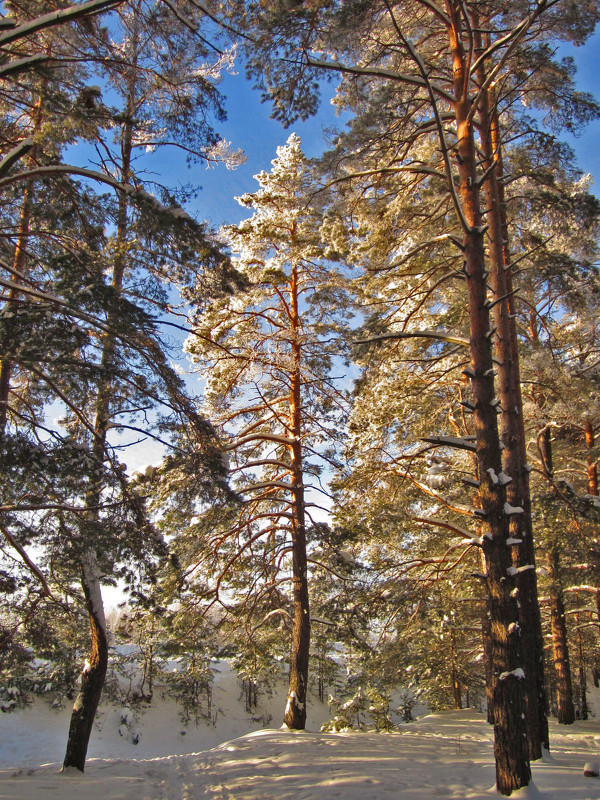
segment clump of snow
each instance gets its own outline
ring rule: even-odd
[[[501,673],[498,680],[504,680],[512,676],[518,679],[524,679],[525,677],[524,670],[521,668],[517,668],[513,670]]]
[[[512,566],[507,569],[507,573],[512,577],[527,571],[531,570],[535,570],[535,565],[525,565],[517,568]]]
[[[583,769],[583,773],[585,777],[600,777],[600,764],[596,761],[591,762],[586,762]]]
[[[504,504],[504,514],[508,516],[520,514],[523,514],[524,512],[523,508],[519,506],[512,506],[510,503],[506,502]]]
[[[499,479],[494,469],[489,467],[486,471],[489,476],[491,481],[493,485],[497,485],[499,483]]]

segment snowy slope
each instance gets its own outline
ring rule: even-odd
[[[132,758],[125,750],[120,759],[91,758],[84,776],[57,774],[58,764],[37,768],[0,770],[0,799],[7,800],[74,800],[81,797],[91,800],[284,800],[363,800],[458,798],[486,800],[495,795],[491,730],[481,715],[469,710],[431,715],[402,727],[401,732],[389,734],[363,733],[321,734],[262,729],[196,754],[153,758]],[[600,798],[600,780],[582,776],[584,763],[600,756],[600,728],[595,721],[560,729],[552,723],[553,755],[533,766],[535,786],[512,797],[543,798],[547,800],[590,800]]]
[[[430,714],[391,733],[316,733],[329,712],[326,706],[312,701],[308,732],[294,732],[278,728],[285,699],[283,690],[271,698],[263,697],[255,714],[246,714],[236,677],[225,661],[220,663],[213,697],[222,710],[214,723],[183,726],[175,703],[159,700],[122,730],[122,710],[104,706],[92,738],[85,775],[59,773],[67,732],[69,711],[55,712],[42,701],[27,709],[0,715],[0,800],[158,800],[366,800],[428,800],[457,798],[488,800],[494,793],[493,733],[482,715],[470,710]],[[600,796],[600,779],[583,777],[584,763],[600,760],[600,723],[595,719],[566,727],[551,723],[552,754],[533,766],[534,786],[512,796],[550,800],[597,800]],[[130,742],[134,731],[142,735],[137,746]],[[271,729],[261,726],[272,714]]]
[[[246,713],[237,676],[228,661],[220,660],[214,664],[213,702],[215,723],[205,722],[184,724],[181,719],[181,708],[175,701],[162,699],[157,692],[151,706],[135,707],[116,707],[106,702],[101,703],[87,753],[89,758],[152,758],[207,750],[223,742],[263,728],[267,725],[278,726],[282,723],[286,697],[286,684],[281,680],[272,696],[260,695],[257,708],[250,713]],[[71,713],[70,706],[57,712],[39,697],[31,707],[0,715],[0,767],[35,768],[41,764],[62,761]],[[308,726],[317,731],[329,717],[328,706],[312,699],[308,712]],[[121,722],[126,715],[132,719],[126,728]]]

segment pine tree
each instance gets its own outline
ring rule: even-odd
[[[4,464],[10,469],[16,442],[40,451],[9,489],[14,493],[39,476],[38,463],[51,458],[55,466],[36,487],[34,509],[48,514],[28,521],[31,504],[16,503],[3,534],[43,590],[44,601],[53,599],[55,580],[71,582],[79,572],[91,627],[91,650],[73,713],[64,766],[83,770],[88,741],[107,668],[108,648],[101,593],[101,581],[132,575],[131,561],[150,562],[163,547],[149,524],[144,501],[131,486],[117,455],[114,429],[148,435],[175,449],[177,463],[193,464],[204,493],[220,470],[210,427],[200,418],[169,362],[161,329],[172,306],[165,282],[179,282],[191,303],[221,285],[225,260],[203,226],[192,220],[166,191],[158,201],[145,190],[133,171],[134,148],[165,144],[188,145],[193,156],[207,156],[218,141],[209,124],[210,115],[223,116],[212,82],[227,59],[210,68],[206,63],[206,45],[177,18],[167,16],[162,5],[137,6],[120,14],[126,33],[118,42],[117,23],[113,18],[113,39],[95,19],[88,20],[79,35],[60,38],[61,51],[88,65],[108,60],[98,78],[125,98],[122,115],[102,104],[102,89],[85,84],[90,72],[59,73],[59,80],[70,89],[59,94],[51,81],[33,80],[34,88],[20,93],[33,109],[31,125],[35,140],[24,165],[14,158],[2,183],[14,195],[25,184],[25,198],[20,205],[12,267],[7,268],[2,394],[5,453]],[[58,163],[64,143],[94,138],[107,156],[102,171]],[[50,578],[31,561],[26,550],[31,542],[62,554],[63,568]],[[99,198],[70,178],[74,173],[115,188],[117,199]],[[62,427],[50,431],[43,416],[53,401],[66,410]],[[51,212],[42,205],[36,182],[47,179],[54,202]],[[165,40],[171,55],[161,59],[148,35]],[[115,152],[103,141],[106,130],[119,133]],[[177,73],[179,82],[170,94],[165,89],[168,76]],[[152,105],[163,114],[154,114],[159,132],[152,138]],[[56,136],[65,113],[70,123]],[[114,236],[105,229],[107,219],[114,223]],[[7,107],[6,119],[10,124],[14,110]],[[55,221],[51,237],[45,227]]]
[[[236,563],[259,570],[250,585],[246,605],[254,592],[272,602],[270,617],[289,626],[291,639],[289,692],[284,721],[291,728],[305,727],[310,635],[307,530],[320,506],[321,472],[332,458],[337,434],[336,420],[345,403],[343,387],[337,388],[333,378],[334,358],[343,352],[340,323],[348,309],[341,277],[327,260],[328,249],[319,238],[319,207],[311,197],[311,176],[297,136],[292,135],[278,151],[271,172],[257,175],[261,189],[240,199],[241,204],[254,211],[251,217],[225,233],[236,257],[235,266],[249,285],[246,292],[228,301],[215,304],[200,317],[187,347],[205,371],[211,418],[222,420],[222,429],[228,436],[229,469],[242,502],[239,512],[206,543],[208,553],[226,547],[225,563],[220,567],[223,580]],[[289,580],[292,586],[290,606],[286,586]],[[291,577],[284,576],[291,560]],[[248,572],[242,579],[248,586]]]

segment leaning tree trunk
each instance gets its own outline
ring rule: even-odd
[[[498,477],[502,469],[494,387],[494,368],[491,348],[482,219],[480,203],[472,108],[468,90],[469,61],[461,40],[460,3],[446,2],[450,14],[449,39],[453,64],[454,92],[454,110],[458,140],[461,219],[464,232],[464,265],[468,297],[471,365],[469,371],[475,407],[473,413],[478,468],[480,501],[487,530],[482,539],[487,571],[486,575],[492,639],[494,732],[495,736],[496,783],[499,793],[507,795],[530,783],[531,776],[526,736],[521,646],[517,606],[513,591],[515,586],[508,542],[508,522],[512,509],[505,502],[505,489]]]
[[[310,624],[306,540],[305,505],[303,478],[301,435],[301,346],[299,342],[300,323],[298,304],[298,272],[294,265],[290,282],[290,325],[292,362],[290,400],[290,431],[293,442],[289,447],[290,454],[292,490],[291,517],[293,600],[293,615],[288,697],[284,715],[284,724],[291,729],[304,729],[306,722],[306,707],[310,641]]]
[[[82,584],[92,632],[92,638],[90,655],[82,673],[82,686],[73,708],[66,753],[62,768],[74,767],[83,772],[91,731],[103,688],[108,664],[108,653],[103,603],[96,551],[91,541],[82,559]],[[112,376],[116,350],[116,338],[111,329],[117,322],[117,310],[111,309],[107,316],[107,332],[104,337],[97,390],[94,431],[92,449],[95,461],[99,465],[105,461],[107,436],[110,420],[110,403],[113,390]],[[112,287],[117,295],[122,287],[126,261],[128,202],[125,193],[120,193],[118,201],[115,256],[113,264]],[[133,129],[132,124],[134,105],[134,74],[132,70],[128,106],[127,121],[123,127],[122,141],[121,183],[130,184],[130,167],[133,144]],[[99,523],[102,484],[100,480],[94,484],[86,496],[87,519],[91,529]]]
[[[486,218],[490,240],[489,250],[495,349],[498,374],[498,390],[501,430],[503,471],[510,480],[506,487],[507,501],[514,507],[521,507],[524,513],[511,515],[509,522],[510,537],[513,542],[513,564],[519,570],[518,593],[526,706],[527,737],[530,760],[542,757],[542,746],[549,750],[549,742],[544,677],[544,655],[541,616],[539,607],[528,475],[526,461],[526,446],[523,419],[518,347],[508,244],[508,233],[502,181],[501,143],[495,97],[491,91],[483,94],[480,106],[480,137],[484,154],[484,167],[488,175],[484,185],[487,211]],[[485,83],[485,73],[482,65],[478,71],[480,83]],[[478,34],[480,50],[484,50]]]
[[[84,559],[82,585],[91,626],[91,645],[90,654],[82,672],[80,689],[74,704],[72,712],[63,769],[74,768],[83,772],[91,733],[105,679],[108,662],[108,644],[104,612],[95,555],[91,550]]]
[[[108,663],[108,650],[106,628],[97,556],[94,546],[91,541],[82,557],[82,585],[91,628],[91,645],[90,654],[81,675],[81,687],[73,707],[63,769],[73,767],[83,772],[89,740],[104,684]],[[111,383],[106,377],[100,377],[96,407],[96,418],[92,451],[98,464],[104,461],[109,414],[109,402]],[[99,509],[102,487],[100,482],[96,482],[86,497],[87,521],[91,530],[99,524]],[[114,339],[109,333],[103,348],[102,366],[112,363],[114,352]]]

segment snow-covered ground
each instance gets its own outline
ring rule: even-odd
[[[285,696],[278,692],[251,716],[245,712],[235,677],[223,661],[215,685],[215,702],[222,710],[214,723],[183,726],[175,704],[159,700],[123,728],[123,710],[104,706],[92,738],[85,775],[59,773],[67,732],[69,711],[55,712],[40,700],[30,708],[0,715],[0,800],[175,800],[369,800],[458,798],[485,800],[495,795],[492,731],[481,714],[471,710],[430,714],[391,733],[318,733],[320,723],[328,717],[328,707],[313,701],[307,733],[261,726],[271,713],[271,726],[278,726]],[[533,766],[534,785],[512,796],[550,800],[590,800],[600,798],[600,779],[583,777],[585,762],[600,761],[600,724],[596,718],[567,727],[551,723],[552,754]],[[130,741],[140,735],[137,746]]]

